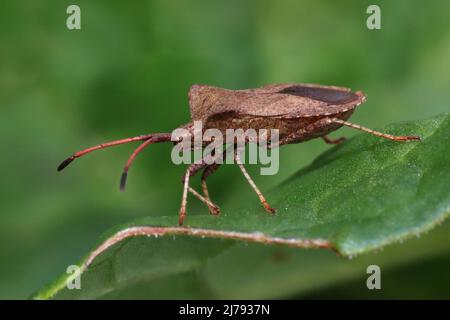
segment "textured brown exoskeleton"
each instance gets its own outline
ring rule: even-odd
[[[193,135],[193,121],[201,121],[203,130],[214,128],[218,129],[225,135],[225,129],[279,129],[279,142],[275,145],[267,145],[272,148],[285,144],[298,143],[320,137],[328,144],[339,144],[344,138],[334,140],[328,139],[327,134],[343,126],[347,126],[384,138],[397,141],[414,140],[420,140],[419,136],[395,136],[375,131],[346,121],[352,114],[357,106],[365,102],[365,96],[361,91],[353,92],[349,89],[340,87],[309,84],[274,84],[260,88],[243,90],[229,90],[211,86],[201,85],[193,85],[189,92],[189,103],[192,122],[180,127],[188,130],[190,139]],[[207,205],[211,214],[219,214],[219,208],[211,202],[206,184],[206,178],[221,165],[217,163],[211,164],[202,163],[196,164],[191,164],[183,177],[183,190],[182,201],[179,216],[179,224],[182,225],[186,212],[187,195],[188,191],[198,198]],[[144,141],[131,155],[124,169],[121,181],[121,189],[124,189],[128,170],[138,153],[152,143],[171,141],[171,133],[155,133],[104,143],[75,153],[60,164],[57,171],[63,170],[73,160],[93,151],[108,147],[135,141]],[[264,197],[246,171],[237,153],[233,155],[240,169],[258,196],[266,211],[272,213],[276,212],[268,204]],[[189,178],[199,171],[203,170],[201,181],[203,196],[189,186]]]

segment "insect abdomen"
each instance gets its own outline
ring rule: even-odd
[[[237,115],[233,113],[229,115],[222,114],[220,117],[210,117],[204,127],[204,129],[214,128],[220,130],[224,136],[227,129],[242,129],[244,130],[253,129],[257,131],[264,129],[268,130],[277,129],[279,133],[280,140],[289,134],[303,130],[305,131],[302,137],[299,141],[304,141],[324,135],[339,128],[339,125],[333,124],[323,127],[316,131],[312,130],[305,130],[307,127],[312,125],[319,120],[328,117],[335,117],[344,120],[348,119],[354,111],[350,110],[341,114],[322,116],[324,115],[306,117],[294,118],[261,117]]]

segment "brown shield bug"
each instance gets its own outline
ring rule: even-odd
[[[277,129],[279,133],[279,140],[276,145],[268,144],[272,148],[286,144],[299,143],[315,138],[321,137],[326,143],[335,144],[342,142],[344,138],[333,140],[327,137],[328,133],[336,130],[342,126],[346,126],[394,141],[421,140],[419,136],[396,136],[375,131],[346,121],[352,114],[357,106],[365,102],[365,96],[361,91],[353,92],[348,88],[310,84],[273,84],[254,89],[238,90],[230,90],[204,85],[193,85],[189,91],[189,101],[191,117],[191,122],[180,127],[187,130],[190,139],[193,135],[193,121],[201,121],[203,129],[215,128],[224,133],[226,129],[252,128],[256,130],[264,129],[269,130]],[[191,164],[183,176],[183,190],[181,206],[179,214],[179,224],[182,225],[186,213],[187,195],[189,191],[207,205],[211,214],[219,214],[219,208],[211,202],[206,184],[206,178],[214,172],[220,165],[219,163],[208,164],[203,162]],[[58,167],[59,172],[75,159],[93,151],[116,145],[137,141],[144,141],[132,154],[124,168],[121,180],[121,189],[124,189],[128,171],[133,161],[140,151],[154,143],[171,141],[171,133],[154,133],[100,144],[75,153],[61,163]],[[236,153],[234,157],[240,169],[258,196],[266,211],[272,213],[276,212],[269,205],[264,197],[247,172]],[[189,178],[203,169],[201,180],[203,196],[189,186]],[[175,145],[181,141],[174,141]]]

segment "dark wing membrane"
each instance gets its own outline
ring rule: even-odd
[[[334,105],[345,104],[351,102],[355,100],[355,94],[350,91],[338,90],[328,89],[320,87],[291,86],[293,87],[288,87],[278,92],[278,94],[286,94],[308,98],[324,102],[330,105]]]
[[[205,120],[211,116],[226,112],[233,112],[239,114],[258,116],[279,117],[286,118],[316,116],[334,114],[346,111],[354,108],[365,101],[365,97],[363,93],[359,92],[353,93],[350,89],[338,87],[324,86],[308,84],[277,84],[255,89],[239,90],[235,91],[212,87],[205,86],[203,91],[199,93],[198,101],[205,101],[207,107],[201,109],[197,114],[198,119]]]

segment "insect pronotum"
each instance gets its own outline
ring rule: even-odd
[[[353,92],[348,88],[310,84],[290,84],[273,84],[254,89],[238,90],[230,90],[204,85],[193,85],[189,91],[189,102],[191,117],[191,122],[180,127],[187,130],[189,139],[193,139],[193,121],[201,121],[203,130],[214,128],[220,130],[224,135],[226,129],[250,128],[257,130],[264,129],[268,130],[275,129],[279,130],[279,142],[268,147],[276,147],[286,144],[300,143],[311,139],[321,137],[326,143],[335,144],[342,142],[344,138],[333,140],[327,137],[327,134],[343,126],[347,126],[356,129],[387,139],[396,141],[421,140],[419,136],[396,136],[376,131],[347,121],[354,111],[356,107],[365,102],[365,96],[361,91]],[[187,195],[189,191],[207,205],[211,214],[217,215],[220,211],[219,207],[211,201],[205,180],[221,165],[217,163],[209,164],[203,162],[190,165],[183,176],[183,190],[178,224],[182,225],[186,214]],[[136,141],[144,141],[130,156],[124,168],[120,184],[121,189],[124,190],[128,171],[137,155],[145,148],[153,143],[166,142],[171,142],[171,133],[153,133],[109,142],[94,146],[75,153],[61,163],[58,167],[58,171],[62,170],[75,159],[96,150]],[[233,154],[237,164],[245,177],[258,196],[266,211],[271,213],[275,212],[249,175],[237,153]],[[189,179],[203,169],[201,180],[203,195],[192,189],[189,185]]]

